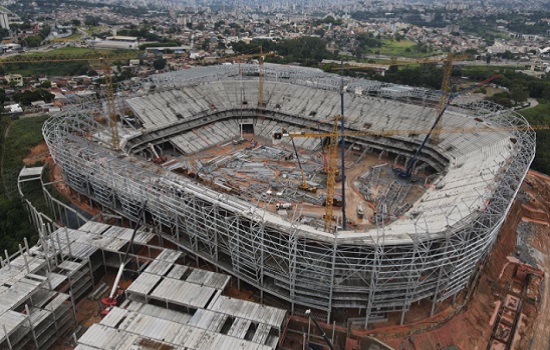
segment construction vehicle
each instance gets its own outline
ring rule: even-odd
[[[277,210],[282,209],[288,209],[292,208],[292,203],[286,202],[282,203],[276,203],[276,208]]]
[[[133,230],[131,238],[126,248],[125,253],[121,262],[116,276],[109,295],[101,299],[101,308],[100,313],[102,317],[106,316],[115,306],[119,305],[123,296],[123,289],[120,288],[119,285],[121,279],[126,265],[129,261],[128,257],[135,238],[135,236],[140,225],[143,220],[144,215],[143,215],[146,205],[147,201],[144,201],[143,204],[138,213],[138,221],[134,230]]]
[[[363,206],[360,204],[359,204],[356,209],[356,211],[358,219],[362,220],[364,217],[364,213]]]
[[[426,135],[423,141],[416,151],[412,158],[409,161],[407,165],[405,170],[398,168],[393,168],[393,170],[399,177],[404,178],[410,178],[412,174],[414,167],[419,156],[424,147],[432,135],[438,135],[441,133],[441,119],[447,108],[455,97],[459,95],[470,91],[479,87],[487,84],[495,79],[499,78],[499,76],[495,75],[481,82],[472,85],[467,88],[455,93],[444,94],[445,102],[429,132]],[[439,141],[439,136],[434,139]]]
[[[165,162],[166,162],[167,158],[166,156],[160,156],[156,150],[153,144],[149,143],[148,142],[148,147],[150,148],[153,158],[153,163],[157,164],[161,164]]]
[[[334,347],[332,343],[328,338],[323,330],[318,323],[316,319],[311,316],[311,310],[309,309],[305,311],[305,315],[311,320],[313,321],[315,326],[319,332],[320,332],[322,337],[327,344],[330,350],[334,350]]]
[[[291,141],[296,159],[299,166],[299,168],[301,175],[301,182],[298,187],[299,189],[304,190],[309,192],[313,192],[313,193],[317,191],[317,187],[309,185],[305,176],[297,150],[293,138],[291,138]]]
[[[109,127],[111,132],[111,145],[114,150],[120,150],[120,142],[117,123],[117,115],[115,105],[112,79],[109,61],[118,60],[123,60],[136,58],[136,53],[122,53],[100,52],[92,52],[75,55],[50,55],[46,56],[40,55],[18,55],[0,59],[0,65],[10,64],[25,63],[52,62],[87,61],[99,61],[103,67],[106,90],[105,94],[107,102]]]

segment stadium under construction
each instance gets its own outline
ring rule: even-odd
[[[413,302],[430,301],[432,315],[439,304],[472,285],[477,266],[488,254],[535,153],[535,135],[521,115],[488,102],[462,103],[457,97],[442,118],[442,130],[463,130],[439,134],[438,142],[427,142],[416,160],[411,181],[394,176],[393,170],[406,167],[435,121],[440,94],[434,91],[366,80],[344,78],[316,69],[264,64],[263,82],[258,82],[258,65],[247,64],[204,67],[156,75],[139,82],[131,82],[115,96],[121,150],[114,149],[110,125],[97,116],[109,113],[106,100],[88,100],[65,110],[45,123],[43,133],[52,155],[70,189],[136,223],[142,206],[146,206],[142,216],[162,237],[176,244],[178,248],[256,288],[262,302],[287,305],[292,314],[302,314],[307,309],[329,322],[347,320],[363,325],[398,314],[402,323]],[[347,221],[337,208],[329,229],[323,229],[323,206],[328,190],[323,173],[326,139],[314,134],[334,132],[334,116],[341,114],[340,91],[344,95],[345,137],[343,151],[347,175],[337,187],[335,196],[344,183],[348,188]],[[273,134],[283,130],[310,136],[273,140]]]

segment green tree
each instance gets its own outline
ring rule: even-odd
[[[510,87],[509,92],[510,90],[511,99],[513,100],[517,103],[521,103],[526,101],[529,96],[529,91],[528,91],[527,87],[517,84],[519,85],[514,85]]]
[[[100,22],[100,17],[92,16],[86,16],[84,23],[87,26],[98,26]]]
[[[27,90],[27,91],[16,93],[13,98],[17,102],[23,105],[29,105],[33,102],[42,100],[48,103],[52,101],[55,96],[47,91],[42,89],[37,89],[39,90],[31,91]]]
[[[544,89],[542,92],[542,94],[541,98],[546,101],[550,101],[550,84],[548,84]]]
[[[25,41],[28,47],[37,47],[41,45],[42,39],[40,36],[30,36],[26,38]]]
[[[51,82],[47,80],[45,82],[44,80],[41,84],[41,87],[45,89],[47,89],[51,88]]]
[[[166,64],[166,60],[162,58],[158,58],[153,61],[153,67],[157,70],[161,70],[165,68]]]

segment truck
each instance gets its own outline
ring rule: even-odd
[[[364,213],[363,206],[360,204],[359,204],[356,209],[357,217],[362,220],[364,217]]]
[[[277,210],[282,209],[288,209],[292,208],[292,204],[287,202],[283,203],[276,203],[276,208]]]

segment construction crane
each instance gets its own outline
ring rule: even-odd
[[[264,65],[263,67],[264,61],[263,48],[264,47],[260,46],[259,68],[259,84],[258,105],[258,109],[262,110],[264,101],[263,100],[263,92],[264,72]]]
[[[454,93],[450,93],[442,94],[442,99],[445,103],[439,112],[437,117],[429,133],[426,134],[426,136],[421,144],[418,148],[413,156],[409,161],[404,171],[398,168],[395,168],[394,171],[399,176],[403,178],[410,178],[412,174],[413,169],[418,157],[431,136],[434,136],[439,142],[439,135],[441,132],[441,122],[443,115],[450,104],[455,97],[461,94],[465,93],[482,86],[487,84],[495,79],[499,78],[499,76],[495,75],[481,82],[472,85],[458,92]]]
[[[152,143],[148,143],[147,145],[149,148],[152,154],[153,158],[153,162],[156,164],[160,164],[166,161],[166,156],[160,156]]]
[[[334,125],[332,134],[329,138],[328,153],[328,159],[327,180],[325,204],[325,209],[324,228],[325,232],[332,232],[332,227],[333,216],[334,198],[335,184],[337,168],[337,157],[336,157],[338,145],[338,122],[342,116],[337,116],[334,121]]]
[[[320,332],[323,339],[327,344],[330,350],[334,350],[334,347],[332,343],[328,338],[323,330],[318,323],[316,319],[311,316],[311,310],[309,309],[305,311],[305,315],[311,320],[315,323],[314,324],[319,332]]]
[[[98,61],[103,65],[104,76],[106,88],[105,92],[107,101],[109,126],[111,133],[111,145],[114,150],[120,150],[120,142],[117,123],[117,117],[115,105],[112,79],[109,61],[116,60],[132,59],[137,57],[135,53],[89,52],[75,55],[58,54],[44,55],[19,55],[6,58],[0,59],[0,66],[7,64],[29,63],[50,62],[86,61]]]
[[[550,125],[541,125],[521,127],[510,127],[488,126],[477,128],[452,128],[435,130],[435,123],[430,129],[408,130],[375,130],[353,131],[347,130],[342,133],[337,127],[337,121],[342,117],[338,116],[335,120],[333,131],[327,132],[277,132],[273,134],[273,138],[277,140],[286,137],[294,138],[311,137],[327,138],[330,139],[330,144],[337,144],[338,138],[345,137],[351,137],[382,136],[386,137],[415,134],[419,135],[422,134],[430,135],[434,133],[465,133],[522,131],[531,130],[550,130]],[[333,219],[332,210],[328,205],[334,202],[335,173],[333,169],[337,167],[336,151],[337,145],[334,149],[329,151],[329,176],[327,176],[327,184],[325,216],[325,232],[331,232]],[[403,172],[411,174],[413,167],[417,160],[423,147],[426,143],[427,137],[424,142],[415,152],[414,158],[416,160],[408,162],[407,169]],[[481,82],[468,88],[468,90],[480,86]],[[485,80],[489,81],[496,78],[496,76]],[[343,202],[343,210],[345,210],[345,205]]]
[[[107,297],[102,298],[101,303],[101,315],[104,316],[110,312],[112,308],[118,305],[120,301],[120,297],[122,296],[122,292],[119,288],[119,283],[124,271],[124,269],[129,260],[128,258],[131,247],[132,246],[138,229],[144,219],[144,212],[146,207],[147,201],[144,201],[138,213],[138,221],[135,228],[132,233],[131,238],[126,248],[125,254],[122,259],[116,276],[110,292]]]
[[[274,56],[277,54],[274,52],[269,52],[263,53],[263,47],[259,46],[260,53],[248,54],[237,55],[237,56],[224,57],[214,60],[215,63],[225,62],[233,60],[245,59],[254,58],[258,58],[259,65],[258,68],[259,81],[258,100],[258,109],[262,110],[264,107],[263,94],[264,72],[264,61],[265,57],[270,56]]]
[[[443,66],[443,77],[442,81],[441,90],[442,94],[436,111],[436,121],[435,130],[440,130],[442,125],[442,118],[444,111],[450,102],[449,100],[450,84],[452,69],[453,61],[461,59],[461,57],[457,57],[455,58],[453,54],[449,53],[444,61]],[[435,143],[439,143],[439,133],[437,132],[432,134],[432,141]]]
[[[442,115],[448,99],[449,93],[453,62],[461,60],[470,59],[470,56],[466,55],[460,55],[456,56],[452,53],[448,53],[444,59],[440,57],[435,58],[431,57],[423,59],[401,61],[393,59],[386,64],[389,66],[397,66],[423,64],[443,63],[443,74],[441,88],[442,93],[436,110],[436,115],[437,123],[435,130],[441,129],[442,121]],[[367,64],[355,64],[351,66],[346,65],[346,67],[342,61],[341,66],[337,70],[352,69],[379,68],[383,66],[382,62],[373,65]],[[439,142],[439,133],[432,133],[432,140],[435,144]]]
[[[305,190],[311,192],[316,192],[317,188],[314,186],[310,186],[307,182],[299,157],[295,143],[293,138],[291,138],[291,141],[293,148],[301,174],[301,182],[299,186],[299,189]]]
[[[120,139],[118,130],[117,117],[114,94],[113,89],[113,85],[111,71],[110,66],[104,56],[101,61],[103,65],[103,70],[106,87],[106,96],[108,111],[108,116],[109,126],[111,130],[112,144],[113,149],[117,152],[120,148]]]

